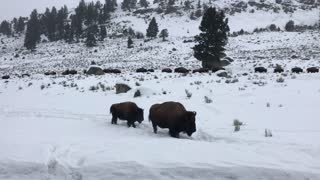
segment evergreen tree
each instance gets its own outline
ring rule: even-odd
[[[18,27],[18,20],[19,19],[15,18],[12,20],[13,28],[14,32],[19,32],[17,31]]]
[[[164,38],[166,38],[170,35],[169,34],[167,29],[162,29],[159,35],[160,38],[163,38],[163,41],[167,40]]]
[[[121,5],[121,9],[125,11],[128,10],[130,11],[130,0],[123,0],[122,4]]]
[[[195,36],[195,40],[197,44],[193,47],[194,53],[195,58],[201,61],[204,68],[213,68],[221,66],[220,61],[223,56],[225,56],[224,52],[225,50],[224,46],[227,44],[227,33],[229,32],[228,21],[223,11],[218,11],[214,8],[210,7],[204,14],[201,24],[199,28],[201,32],[199,35]]]
[[[65,31],[64,36],[64,40],[69,43],[73,42],[74,40],[74,32],[69,24],[66,24],[64,28],[64,33]]]
[[[95,35],[97,31],[97,26],[95,25],[92,26],[87,29],[87,34],[86,45],[87,47],[91,47],[96,46],[97,42],[96,44],[96,39]]]
[[[168,5],[173,6],[175,4],[175,0],[169,0]]]
[[[25,29],[25,23],[23,18],[21,17],[20,16],[18,20],[17,31],[18,33],[23,32]]]
[[[133,42],[130,36],[128,37],[127,46],[129,48],[133,48]]]
[[[65,22],[68,17],[68,10],[66,6],[62,7],[58,12],[57,17],[57,39],[61,39],[64,38],[65,30]]]
[[[93,2],[89,3],[87,7],[86,16],[85,15],[86,19],[85,23],[88,27],[89,26],[95,23],[96,21],[97,23],[98,15],[99,15],[98,10]]]
[[[141,7],[147,8],[149,5],[148,1],[146,0],[140,0],[139,3]]]
[[[187,11],[188,10],[191,8],[191,2],[188,0],[186,0],[184,3],[184,7]]]
[[[103,39],[105,39],[107,35],[106,28],[105,26],[101,26],[100,29],[100,40],[103,41],[105,40]]]
[[[147,31],[146,36],[150,38],[154,38],[157,37],[158,32],[159,32],[157,23],[155,17],[153,17],[148,27]]]
[[[82,21],[80,22],[83,22],[86,16],[87,12],[87,6],[84,0],[81,0],[79,3],[78,7],[75,9],[76,13],[76,16],[78,16],[78,19]]]
[[[24,42],[24,46],[28,49],[35,49],[36,47],[37,42],[41,41],[40,40],[40,22],[38,18],[38,15],[37,10],[33,10],[33,11],[30,16],[30,19],[27,24],[27,29]]]
[[[71,21],[71,31],[75,33],[74,34],[76,38],[77,41],[79,41],[79,39],[83,31],[82,26],[82,19],[81,21],[80,16],[75,15],[71,15],[70,17]]]
[[[201,2],[202,1],[198,0],[197,7],[199,10],[201,7]]]
[[[10,36],[12,34],[11,25],[8,21],[2,21],[2,23],[0,25],[0,33],[1,33],[5,35]]]

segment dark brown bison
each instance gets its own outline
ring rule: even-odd
[[[138,73],[144,73],[148,72],[148,70],[144,68],[140,68],[135,71]]]
[[[220,70],[225,70],[225,68],[221,67],[213,67],[210,69],[212,72],[216,72]]]
[[[172,70],[169,68],[165,68],[161,70],[163,71],[162,72],[168,73],[172,73]]]
[[[166,103],[159,104],[155,104],[150,108],[149,115],[149,121],[151,121],[153,127],[154,133],[157,133],[157,127],[164,128],[168,128],[169,130],[169,134],[173,137],[179,138],[179,133],[182,132],[187,133],[188,136],[191,136],[196,130],[196,125],[195,121],[196,113],[197,112],[187,111],[186,110],[182,104],[177,102],[164,102]]]
[[[70,75],[74,75],[78,73],[77,72],[76,70],[70,70],[69,73]]]
[[[316,67],[309,67],[311,68],[307,68],[307,72],[310,73],[318,73],[319,71],[320,70]]]
[[[280,67],[276,67],[274,70],[274,73],[283,73],[284,71],[284,69]]]
[[[266,73],[267,71],[267,69],[263,67],[255,67],[254,71],[255,69],[255,73]]]
[[[154,69],[149,69],[146,71],[150,72],[154,72]]]
[[[174,71],[176,73],[188,73],[189,71],[189,70],[183,67],[177,67],[179,68],[175,68]]]
[[[116,74],[120,74],[122,72],[118,69],[104,69],[103,71],[106,73]]]
[[[70,70],[68,68],[66,71],[62,72],[62,75],[69,75],[70,74]]]
[[[121,120],[127,120],[127,124],[129,128],[131,126],[135,128],[136,127],[134,123],[137,121],[140,123],[144,120],[143,114],[143,109],[139,108],[135,103],[131,102],[122,102],[124,103],[113,104],[110,108],[110,112],[112,115],[112,119],[111,123],[113,124],[117,124],[117,120],[118,118]]]
[[[291,69],[292,73],[302,73],[303,71],[303,69],[299,67],[295,67]]]
[[[9,79],[11,77],[8,75],[4,75],[6,76],[2,76],[2,79]]]
[[[196,73],[208,73],[209,71],[209,69],[207,68],[198,68],[200,69],[195,69],[191,72]]]

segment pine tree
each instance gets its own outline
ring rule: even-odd
[[[201,61],[204,68],[216,68],[221,66],[220,62],[222,57],[226,55],[224,53],[225,49],[224,47],[227,43],[227,33],[229,32],[228,21],[223,11],[218,11],[214,8],[210,7],[204,14],[201,24],[199,28],[201,32],[199,35],[195,36],[195,40],[197,44],[193,47],[194,53],[195,58]]]
[[[27,29],[25,38],[24,42],[24,46],[28,49],[35,49],[36,47],[37,42],[41,41],[40,40],[40,22],[38,18],[38,15],[37,10],[33,10],[33,11],[30,16],[30,19],[27,24]]]
[[[128,10],[130,11],[130,0],[123,0],[122,4],[121,5],[121,9],[125,11]]]
[[[175,0],[169,0],[168,5],[173,6],[175,4]]]
[[[17,31],[18,33],[23,32],[25,29],[25,23],[23,18],[21,17],[20,16],[18,20]]]
[[[139,3],[141,7],[147,8],[149,5],[148,1],[146,0],[140,0]]]
[[[64,40],[69,43],[73,42],[74,40],[74,33],[70,25],[68,24],[66,24],[64,28],[64,33],[65,31],[64,36]]]
[[[75,15],[71,15],[70,20],[71,18],[71,29],[74,33],[75,37],[76,35],[76,40],[79,41],[79,39],[83,31],[82,24],[82,19],[81,21],[80,16]]]
[[[198,0],[197,7],[199,9],[201,9],[201,2],[202,1]]]
[[[188,0],[186,0],[184,3],[184,7],[187,11],[188,10],[191,8],[191,2]]]
[[[97,31],[97,27],[98,26],[94,25],[92,26],[87,29],[87,33],[86,46],[88,47],[92,47],[96,46],[97,42],[96,44],[96,39],[95,35]]]
[[[65,22],[68,17],[68,10],[66,6],[62,7],[58,12],[57,17],[57,39],[62,39],[64,37],[65,31]]]
[[[128,37],[127,46],[129,48],[133,48],[133,42],[130,36]]]
[[[169,34],[167,29],[162,29],[159,36],[161,39],[162,37],[164,42],[166,40],[165,37],[166,39],[169,35]]]
[[[105,39],[107,35],[106,28],[105,26],[101,26],[100,29],[100,40],[103,41],[105,40],[103,39]]]
[[[10,36],[12,34],[11,25],[8,21],[2,21],[2,23],[0,25],[0,33],[1,33],[5,35]]]
[[[18,20],[19,19],[15,18],[12,20],[13,28],[14,32],[19,32],[17,31],[18,27]]]
[[[148,27],[147,31],[146,36],[150,38],[156,38],[158,33],[159,32],[157,23],[155,17],[153,17]]]

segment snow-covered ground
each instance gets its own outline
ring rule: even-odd
[[[35,75],[30,78],[9,80],[9,82],[1,81],[0,98],[0,179],[151,179],[264,179],[320,179],[320,144],[318,140],[320,136],[318,113],[320,105],[320,74],[287,75],[283,84],[275,81],[281,75],[273,74],[251,74],[237,78],[240,82],[229,84],[214,74],[195,74],[184,76],[157,72],[147,75],[126,73],[121,75],[107,75],[100,77],[86,77],[79,75],[72,77],[45,77],[41,75]],[[166,129],[160,130],[158,134],[153,134],[151,125],[148,121],[148,110],[152,104],[165,101],[178,101],[184,104],[186,108],[197,112],[197,132],[190,138],[184,135],[179,139],[171,138]],[[134,101],[145,110],[143,123],[134,128],[127,128],[125,122],[115,125],[111,125],[110,105],[121,101]],[[116,95],[112,86],[117,82],[125,82],[134,88],[126,94]],[[232,124],[235,118],[245,123],[239,132],[233,132],[234,128]],[[106,90],[90,91],[90,87],[100,83],[104,85]],[[141,89],[142,97],[132,98],[136,89]],[[265,128],[271,130],[273,137],[264,137]],[[205,95],[214,101],[209,104],[204,102]],[[193,94],[189,100],[185,93],[185,88]],[[253,83],[258,81],[266,83],[263,87]],[[135,82],[139,82],[141,86],[135,86]],[[41,84],[45,87],[42,91]]]

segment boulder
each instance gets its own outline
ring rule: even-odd
[[[91,75],[104,75],[105,73],[102,69],[101,67],[97,66],[90,66],[86,73],[86,74]]]
[[[131,87],[127,85],[122,83],[119,83],[115,85],[116,89],[116,94],[125,93],[129,91],[130,89],[131,91]]]
[[[225,71],[220,71],[222,72],[218,72],[217,75],[218,77],[222,77],[227,78],[228,77],[228,73]]]

